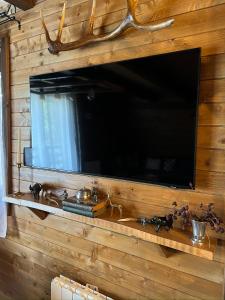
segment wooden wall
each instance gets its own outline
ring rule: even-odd
[[[31,182],[53,182],[68,189],[72,193],[83,185],[90,186],[94,183],[103,189],[111,185],[114,195],[114,201],[121,202],[132,215],[146,215],[162,214],[168,210],[174,200],[180,203],[188,203],[192,206],[202,203],[215,202],[219,215],[224,216],[225,190],[225,14],[225,0],[140,0],[137,11],[138,17],[142,22],[163,20],[172,17],[176,20],[171,28],[153,33],[139,32],[131,30],[116,40],[53,56],[48,53],[47,46],[40,22],[39,11],[42,7],[49,28],[52,32],[57,29],[60,12],[63,4],[63,0],[42,0],[32,10],[17,13],[22,20],[22,30],[18,31],[15,25],[10,25],[11,73],[12,121],[13,186],[16,191],[18,174],[15,165],[15,156],[18,127],[22,128],[23,146],[30,146],[29,75],[45,73],[114,61],[198,47],[202,47],[201,100],[199,107],[197,162],[197,179],[195,191],[176,190],[158,186],[86,176],[66,174],[25,168],[22,169],[22,187],[25,192]],[[88,282],[99,286],[102,291],[117,299],[174,299],[178,300],[217,299],[224,299],[224,242],[220,241],[214,262],[206,260],[182,253],[176,253],[167,258],[163,257],[156,246],[152,244],[54,216],[50,216],[42,222],[29,209],[14,207],[14,217],[9,217],[9,227],[7,239],[0,241],[0,299],[50,299],[50,281],[55,275],[63,274],[83,283]],[[67,0],[67,8],[66,27],[63,34],[63,41],[77,40],[86,23],[88,2],[84,0]],[[103,30],[109,31],[118,24],[126,12],[126,0],[117,0],[113,1],[99,0],[95,25],[97,34],[104,23]]]

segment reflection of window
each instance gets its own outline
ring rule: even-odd
[[[32,128],[32,142],[33,166],[47,168],[71,171],[80,171],[79,146],[78,130],[76,124],[76,101],[72,101],[72,99],[65,94],[51,95],[53,94],[42,95],[31,93]]]

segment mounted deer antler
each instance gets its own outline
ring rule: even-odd
[[[151,32],[163,29],[168,27],[174,22],[174,18],[169,20],[155,25],[142,25],[138,22],[136,18],[135,11],[137,6],[138,0],[127,0],[127,12],[126,16],[118,27],[115,28],[112,32],[104,34],[95,35],[93,32],[94,23],[96,6],[96,0],[91,0],[92,3],[91,8],[91,13],[89,21],[87,26],[88,26],[86,35],[82,38],[76,41],[67,43],[61,43],[61,37],[64,24],[66,7],[65,2],[63,7],[61,20],[59,26],[57,37],[54,41],[51,39],[43,17],[42,12],[41,13],[42,22],[46,37],[49,47],[49,52],[53,54],[57,54],[62,51],[66,51],[76,49],[82,47],[91,43],[104,41],[112,39],[118,36],[129,28],[134,27],[132,28],[149,31]]]

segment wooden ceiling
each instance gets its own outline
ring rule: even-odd
[[[31,8],[35,6],[35,2],[37,1],[33,0],[10,0],[4,1],[0,0],[0,5],[2,5],[2,4],[7,2],[14,5],[19,8],[23,10],[26,10]]]

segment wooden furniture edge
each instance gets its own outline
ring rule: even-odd
[[[9,195],[4,198],[5,202],[29,208],[36,209],[71,220],[100,228],[131,237],[137,238],[145,241],[154,243],[159,245],[162,250],[163,250],[167,247],[196,256],[210,260],[213,260],[217,241],[215,238],[210,238],[209,246],[207,242],[201,246],[199,245],[193,245],[190,238],[187,233],[182,231],[183,230],[175,229],[171,230],[173,234],[172,238],[170,233],[166,233],[163,235],[170,235],[170,236],[166,237],[159,233],[154,232],[154,229],[148,227],[144,228],[139,224],[129,222],[129,224],[124,224],[118,223],[116,219],[111,218],[107,215],[100,218],[92,218],[75,214],[73,213],[67,212],[59,208],[29,200],[14,197]],[[185,242],[179,241],[179,237],[185,240]]]

